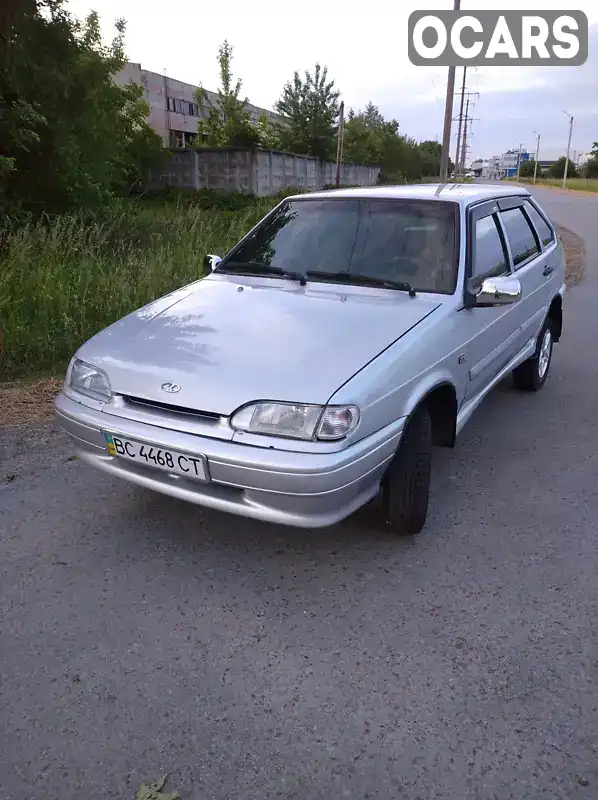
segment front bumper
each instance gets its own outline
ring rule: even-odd
[[[194,435],[106,414],[78,403],[61,393],[56,400],[57,423],[73,439],[78,457],[92,466],[146,488],[206,507],[264,521],[306,528],[327,527],[345,518],[376,496],[385,469],[395,453],[403,430],[404,420],[400,420],[339,452],[317,454],[276,450]],[[102,430],[171,450],[204,455],[208,462],[210,482],[204,483],[133,462],[108,454]]]

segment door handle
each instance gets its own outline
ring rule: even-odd
[[[553,272],[554,268],[550,265],[546,265],[543,270],[543,276],[547,276],[551,274]]]

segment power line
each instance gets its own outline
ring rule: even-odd
[[[456,175],[465,173],[465,164],[467,156],[469,150],[468,141],[473,134],[471,130],[471,124],[478,119],[469,115],[470,99],[468,96],[466,104],[466,109],[463,126],[463,134],[461,154],[458,165],[456,165]],[[472,111],[473,109],[473,104],[472,105]]]
[[[463,71],[462,89],[460,94],[461,98],[460,103],[460,110],[458,120],[458,127],[455,162],[455,178],[457,174],[457,166],[459,159],[461,140],[463,117],[463,108],[465,96],[467,66],[464,66]]]
[[[459,114],[456,119],[458,126],[455,161],[455,178],[464,171],[464,164],[467,151],[467,137],[468,135],[467,126],[471,124],[472,119],[469,115],[469,109],[472,97],[479,98],[479,92],[471,92],[467,90],[466,82],[467,78],[467,68],[464,66],[461,92],[457,95],[461,97]],[[466,104],[466,111],[464,115],[464,104]],[[468,134],[471,135],[471,130]]]
[[[458,170],[458,174],[462,174],[464,171],[464,167],[466,155],[467,139],[467,128],[468,122],[470,100],[468,96],[466,103],[466,109],[465,113],[463,134],[461,155],[458,161],[458,169],[456,165],[456,175]]]

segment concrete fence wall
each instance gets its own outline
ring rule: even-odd
[[[271,196],[289,187],[311,191],[336,183],[336,163],[322,162],[314,158],[276,151],[228,148],[224,149],[188,149],[175,151],[164,168],[149,175],[149,188],[169,187],[199,189],[204,188],[228,192],[245,192],[260,196]],[[376,185],[380,171],[380,167],[349,164],[342,164],[340,184],[363,186]]]

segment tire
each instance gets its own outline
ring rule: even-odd
[[[514,384],[519,390],[532,392],[539,391],[543,386],[549,373],[553,347],[553,337],[552,322],[549,316],[544,323],[538,337],[534,355],[514,370],[513,375]]]
[[[383,511],[387,528],[400,535],[410,536],[420,533],[424,526],[428,511],[431,475],[432,431],[430,414],[424,406],[417,410],[409,421],[396,454],[388,469],[382,484]]]

